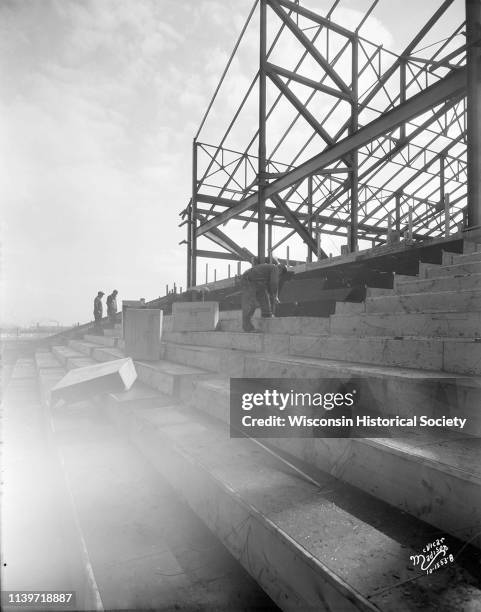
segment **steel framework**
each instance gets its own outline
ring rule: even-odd
[[[481,0],[466,0],[466,21],[451,26],[447,36],[433,44],[427,44],[427,36],[444,17],[455,0],[440,1],[440,6],[399,55],[362,36],[359,32],[380,1],[374,0],[355,29],[350,30],[334,22],[337,0],[324,16],[316,13],[291,0],[256,0],[235,48],[234,54],[254,12],[259,11],[259,68],[225,133],[217,144],[202,143],[198,136],[212,105],[212,101],[193,142],[192,198],[181,215],[187,227],[187,286],[195,286],[198,256],[249,261],[255,254],[240,246],[219,227],[232,220],[257,224],[257,255],[262,262],[293,235],[299,237],[307,247],[307,261],[325,256],[316,237],[321,233],[342,237],[351,251],[357,250],[359,240],[369,241],[373,246],[385,243],[392,231],[401,236],[408,229],[413,240],[421,240],[481,224],[481,60]],[[227,148],[226,141],[250,95],[257,95],[258,124],[246,147],[241,152]],[[289,33],[300,50],[300,58],[291,65],[280,65],[276,52],[281,34]],[[269,121],[278,106],[285,103],[295,112],[282,133],[269,134],[269,149],[267,153]],[[279,161],[281,149],[301,125],[307,136],[288,161]],[[202,235],[215,243],[222,251],[199,250],[196,243]],[[277,243],[272,244],[272,226],[289,230]],[[268,91],[277,93],[268,105]]]

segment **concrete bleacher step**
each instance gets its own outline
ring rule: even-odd
[[[447,255],[447,253],[443,253],[443,259],[442,261],[443,265],[454,265],[464,263],[481,262],[481,249],[469,254],[454,254],[450,253],[451,257],[449,259],[448,257],[444,258],[444,255]]]
[[[422,277],[427,278],[439,278],[457,275],[477,274],[481,273],[481,261],[474,261],[469,262],[463,262],[450,265],[420,264],[420,271],[423,266],[423,272]]]
[[[481,274],[468,274],[456,276],[455,275],[447,276],[441,276],[417,279],[396,284],[394,289],[396,294],[401,295],[429,292],[438,293],[443,292],[464,291],[471,290],[469,291],[481,290]]]
[[[117,345],[118,337],[116,336],[106,336],[86,334],[84,336],[84,340],[91,343],[108,347],[114,347]]]
[[[319,610],[368,611],[383,610],[387,612],[416,609],[428,600],[433,610],[443,611],[460,609],[460,603],[479,598],[479,591],[462,563],[433,574],[413,570],[409,559],[435,538],[432,531],[423,523],[324,473],[317,472],[311,476],[273,452],[247,439],[230,439],[225,425],[205,418],[200,414],[165,406],[161,410],[109,408],[110,417],[181,495],[230,551],[283,610],[301,612]],[[459,580],[450,579],[451,571],[456,571]],[[453,553],[461,545],[453,539]],[[395,587],[409,582],[403,589]]]
[[[480,338],[481,334],[481,312],[447,312],[445,313],[382,313],[336,314],[330,316],[330,330],[333,335],[360,336],[393,336],[402,337],[407,336]]]
[[[108,328],[103,330],[103,332],[104,336],[108,337],[121,338],[122,336],[122,329],[121,327],[119,328]]]
[[[269,318],[253,317],[253,324],[260,332],[271,334],[312,334],[327,335],[329,328],[329,321],[328,317],[289,317]],[[219,322],[221,331],[242,332],[242,320],[241,311],[230,311],[228,314],[221,312]]]
[[[92,350],[92,358],[98,361],[109,361],[125,357],[124,352],[119,348],[98,346]]]
[[[250,354],[286,354],[346,362],[372,364],[473,375],[481,375],[481,343],[470,338],[394,337],[372,336],[320,336],[245,334],[230,332],[172,332],[167,334],[164,343],[166,359],[194,366],[200,364],[207,370],[216,371],[232,375],[241,375],[245,367],[244,362]]]
[[[374,439],[296,438],[270,438],[269,444],[286,452],[302,461],[353,485],[451,534],[467,539],[477,534],[481,520],[481,439],[446,430],[442,435],[430,433],[422,434],[418,432],[399,438]],[[214,377],[196,380],[190,389],[182,389],[181,398],[184,403],[221,420],[228,424],[230,420],[229,378]],[[383,470],[377,470],[377,465],[383,465]]]
[[[91,356],[94,349],[99,347],[99,344],[91,342],[84,341],[78,340],[69,340],[68,344],[70,348],[83,354],[89,357]]]
[[[408,313],[467,312],[481,311],[481,290],[463,290],[459,291],[448,291],[402,294],[394,294],[375,297],[368,297],[364,304],[366,313],[387,313],[404,312]]]

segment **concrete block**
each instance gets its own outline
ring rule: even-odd
[[[160,351],[162,328],[162,311],[158,309],[140,309],[128,308],[125,313],[124,318],[124,330],[125,354],[135,359],[151,361],[158,361],[160,357]]]
[[[477,274],[481,274],[481,261],[476,261],[474,262],[466,262],[456,263],[453,265],[437,267],[431,267],[426,270],[426,278],[432,278],[447,277],[455,275]]]
[[[57,369],[60,367],[60,363],[51,352],[39,352],[37,351],[35,355],[35,364],[38,372],[45,369]]]
[[[136,369],[138,373],[139,380],[151,387],[161,392],[170,396],[178,396],[180,385],[185,381],[191,384],[193,380],[201,377],[212,376],[205,370],[167,361],[161,361],[156,363],[152,363],[136,362]]]
[[[336,302],[335,310],[335,314],[349,314],[362,313],[366,311],[365,302],[358,303],[352,302]]]
[[[75,340],[70,340],[68,344],[70,348],[87,356],[91,356],[93,350],[99,346],[99,345],[91,342]]]
[[[369,297],[375,297],[394,294],[393,293],[393,289],[389,288],[366,287],[366,298]]]
[[[454,265],[464,263],[481,262],[481,251],[480,251],[469,254],[453,254],[452,261],[447,261],[447,265]]]
[[[117,338],[112,336],[108,336],[94,335],[86,334],[84,336],[84,340],[93,344],[105,346],[110,347],[115,347],[117,343]]]
[[[481,312],[448,312],[446,313],[400,313],[394,314],[386,313],[350,315],[331,315],[331,331],[332,335],[359,336],[388,336],[407,337],[411,336],[432,337],[461,337],[470,338],[481,337]]]
[[[396,294],[408,294],[434,292],[438,293],[445,291],[456,291],[477,290],[481,289],[481,274],[475,274],[463,276],[443,276],[432,278],[426,278],[414,281],[399,283],[396,288]]]
[[[72,357],[68,358],[66,364],[66,368],[69,370],[91,366],[96,364],[95,360],[88,357],[82,356],[77,357]]]
[[[456,259],[459,255],[455,253],[444,251],[442,253],[442,266],[451,265],[456,261]]]
[[[52,401],[56,402],[61,399],[70,402],[82,401],[96,395],[107,393],[113,393],[130,389],[137,377],[136,371],[133,362],[129,357],[125,359],[78,368],[69,371],[51,390]]]
[[[71,348],[72,347],[66,346],[61,345],[59,346],[52,346],[52,353],[58,360],[62,365],[66,367],[68,359],[73,358],[77,358],[85,356],[78,351]]]
[[[166,344],[165,359],[172,362],[195,367],[201,365],[203,369],[210,371],[218,372],[232,376],[243,376],[246,357],[246,353],[239,351],[234,351],[226,349],[218,349],[210,347],[204,347],[189,345],[181,345],[168,342]],[[248,353],[248,360],[253,353]]]
[[[427,293],[422,293],[402,295],[382,296],[375,298],[370,298],[366,299],[366,312],[371,313],[385,313],[404,312],[408,313],[417,312],[425,313],[434,312],[476,312],[481,310],[481,290],[469,291],[458,291]]]
[[[393,279],[393,289],[396,290],[396,287],[401,283],[402,283],[419,280],[417,276],[406,275],[400,274],[394,274]]]
[[[106,348],[97,348],[93,350],[92,355],[93,359],[97,360],[102,362],[115,360],[120,359],[125,357],[124,353],[118,349],[114,348],[110,348],[104,347]]]
[[[357,338],[334,336],[326,338],[320,338],[309,336],[292,336],[288,354],[313,357],[323,359],[361,363],[381,364],[388,366],[408,367],[432,370],[441,370],[443,365],[443,341],[431,339],[398,339],[369,337],[365,338],[361,337]]]
[[[459,341],[453,340],[444,342],[444,356],[443,367],[444,371],[448,372],[479,376],[481,373],[481,341]]]
[[[173,307],[173,331],[212,331],[216,329],[219,321],[219,306],[218,302],[174,302]]]

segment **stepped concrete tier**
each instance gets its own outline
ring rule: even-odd
[[[433,337],[456,337],[477,338],[481,337],[481,312],[413,313],[381,313],[371,314],[365,313],[341,314],[330,315],[330,330],[333,335],[360,336],[381,336],[404,337],[416,336]]]
[[[416,555],[437,536],[422,522],[324,473],[307,473],[264,446],[249,439],[229,439],[225,425],[204,418],[198,413],[163,406],[157,410],[110,407],[110,416],[152,463],[182,495],[233,555],[240,561],[282,610],[301,612],[320,610],[397,612],[418,609],[448,611],[459,609],[480,597],[480,592],[462,561],[439,572],[430,574],[414,569],[410,557]],[[462,544],[447,537],[447,546],[455,553]]]
[[[231,332],[167,332],[165,336],[164,355],[168,360],[185,362],[191,365],[201,364],[205,369],[221,372],[232,375],[237,372],[240,376],[245,369],[243,362],[250,356],[243,356],[242,352],[286,354],[319,358],[325,360],[346,361],[352,363],[365,363],[448,372],[458,374],[481,374],[481,342],[468,338],[423,338],[369,337],[296,335],[280,334],[250,334]]]
[[[62,399],[68,402],[80,401],[92,396],[108,392],[113,393],[124,390],[129,390],[137,377],[133,361],[129,358],[109,362],[81,367],[70,370],[51,390],[52,403]]]
[[[268,439],[269,445],[280,449],[316,468],[360,488],[409,513],[453,535],[467,539],[476,536],[481,518],[481,443],[479,439],[458,432],[445,431],[441,439],[429,431],[423,434],[416,432],[398,439],[364,439],[300,438]],[[182,388],[181,397],[185,403],[229,423],[229,379],[216,377],[196,380],[191,390]],[[413,399],[412,394],[405,402]],[[383,464],[383,470],[376,469]],[[479,387],[477,397],[479,407]]]
[[[87,334],[84,337],[85,341],[96,344],[100,344],[104,346],[111,347],[115,347],[117,344],[118,336],[105,336],[107,335],[102,336],[98,335],[99,336]]]
[[[460,262],[447,265],[425,264],[420,264],[419,269],[419,276],[423,278],[442,278],[446,277],[481,273],[481,261],[471,261],[467,262]]]
[[[481,311],[481,289],[479,290],[443,291],[435,292],[414,293],[403,295],[398,295],[392,294],[375,297],[367,297],[364,306],[366,312],[373,313],[385,313],[404,312],[408,313],[417,312],[423,313],[450,312],[477,312]]]
[[[397,283],[394,289],[396,294],[408,294],[430,292],[438,293],[445,291],[450,292],[454,291],[481,290],[481,274],[472,274],[431,277],[412,280],[410,281]],[[389,296],[389,293],[384,294]]]
[[[172,307],[173,327],[175,331],[185,331],[194,330],[199,331],[206,330],[215,330],[219,320],[219,306],[218,302],[174,302]]]

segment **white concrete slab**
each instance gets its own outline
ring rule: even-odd
[[[139,309],[129,308],[125,311],[124,318],[124,330],[125,354],[135,359],[145,360],[158,361],[160,357],[163,313],[158,309]]]
[[[113,393],[129,389],[137,378],[137,374],[133,362],[129,357],[125,359],[119,360],[87,366],[70,370],[51,390],[52,401],[56,402],[60,399],[70,402],[81,401],[93,396],[104,393]]]
[[[218,302],[174,302],[172,311],[173,313],[173,331],[212,331],[216,329],[219,321],[219,306]]]

